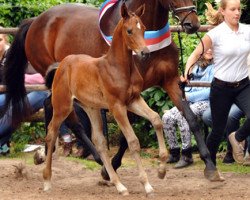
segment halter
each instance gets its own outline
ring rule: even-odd
[[[179,21],[180,21],[180,23],[183,27],[183,24],[186,19],[190,14],[194,12],[197,13],[196,6],[187,6],[178,8],[174,8],[174,7],[170,2],[170,10],[172,10],[174,18],[175,18]],[[178,15],[180,13],[184,13],[182,12],[187,12],[186,16],[182,19],[182,20],[181,22],[179,18]]]

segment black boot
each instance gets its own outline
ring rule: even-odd
[[[190,148],[186,149],[182,149],[182,154],[181,158],[178,162],[174,167],[176,169],[183,168],[188,166],[192,164],[193,162],[192,153],[192,149]]]
[[[225,157],[224,157],[222,162],[225,164],[231,164],[235,162],[234,157],[233,159],[232,151],[229,151],[229,149],[226,153]]]
[[[180,157],[180,148],[174,148],[176,149],[171,149],[169,150],[170,152],[169,158],[167,159],[167,163],[175,163],[179,161]]]

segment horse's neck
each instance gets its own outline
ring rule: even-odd
[[[132,51],[129,49],[128,48],[123,39],[122,32],[122,27],[120,22],[115,30],[112,41],[112,43],[106,57],[107,57],[109,63],[117,68],[121,69],[120,70],[125,72],[125,71],[129,72],[131,67],[132,67]]]

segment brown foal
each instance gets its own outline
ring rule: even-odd
[[[121,195],[128,195],[128,190],[121,182],[116,172],[114,171],[107,153],[106,141],[102,133],[102,123],[100,113],[100,108],[108,108],[113,115],[124,135],[127,141],[132,156],[137,164],[139,172],[139,178],[145,189],[147,195],[153,194],[153,189],[149,182],[140,158],[140,144],[136,136],[128,119],[127,112],[130,111],[149,120],[155,128],[159,144],[160,164],[158,174],[161,178],[165,177],[167,152],[164,140],[161,118],[157,113],[151,110],[140,95],[143,88],[143,80],[133,60],[133,51],[142,60],[148,56],[149,52],[144,39],[145,26],[142,23],[140,16],[144,14],[145,5],[139,7],[135,13],[128,12],[126,5],[124,3],[121,7],[121,19],[115,29],[113,36],[112,44],[106,55],[99,58],[94,58],[90,56],[82,54],[78,55],[70,55],[63,59],[56,71],[52,87],[52,94],[53,116],[48,128],[48,134],[46,138],[48,149],[46,162],[46,166],[43,172],[44,181],[44,190],[49,190],[51,187],[51,176],[52,154],[56,139],[58,136],[58,130],[61,124],[73,110],[73,101],[75,100],[79,103],[89,116],[92,126],[92,139],[108,173],[111,181]]]

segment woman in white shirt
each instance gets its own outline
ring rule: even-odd
[[[250,84],[248,76],[247,58],[250,52],[250,27],[239,22],[241,14],[240,0],[221,0],[218,13],[223,16],[224,20],[223,22],[208,32],[202,39],[204,46],[204,50],[201,43],[198,45],[189,58],[186,65],[185,76],[186,80],[189,69],[199,58],[201,54],[211,48],[214,54],[214,72],[215,70],[214,78],[211,85],[210,101],[213,123],[213,127],[212,131],[207,138],[206,142],[214,164],[216,164],[216,154],[223,135],[226,124],[229,111],[233,103],[234,103],[244,112],[247,117],[247,119],[241,128],[230,134],[229,139],[232,145],[234,159],[239,163],[244,163],[244,155],[242,143],[250,133]]]

